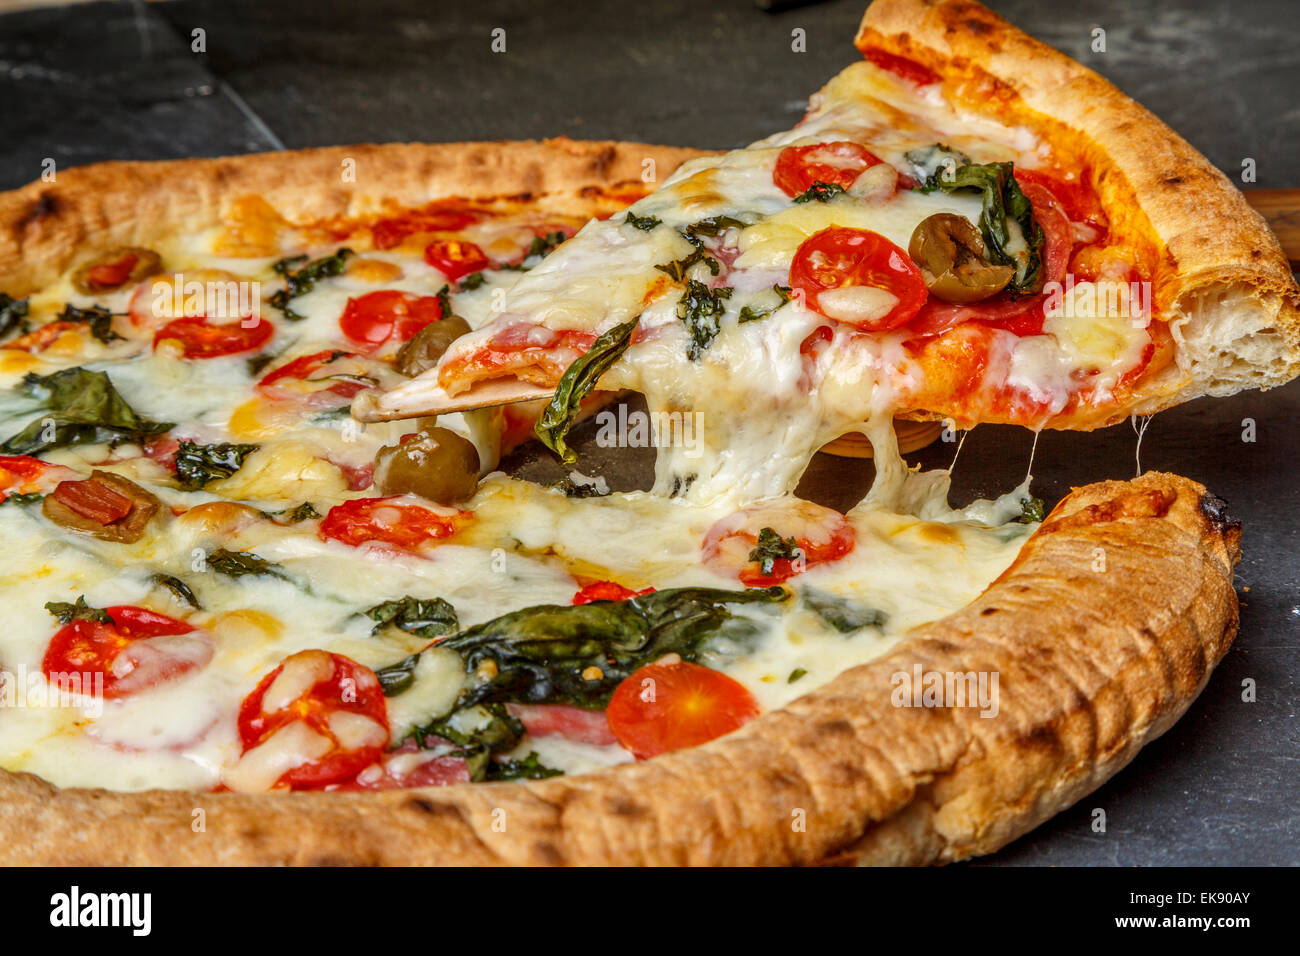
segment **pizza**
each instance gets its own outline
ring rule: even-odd
[[[936,863],[994,851],[1096,788],[1182,715],[1234,638],[1240,529],[1221,500],[1187,477],[1157,473],[1078,488],[1047,513],[1026,482],[995,499],[951,506],[947,472],[917,472],[901,458],[898,434],[916,420],[1089,430],[1197,397],[1281,384],[1300,372],[1299,294],[1275,239],[1228,182],[1176,135],[1100,78],[967,1],[876,0],[856,36],[863,58],[827,83],[796,128],[725,154],[623,143],[540,142],[365,146],[207,160],[91,166],[0,196],[0,576],[9,625],[0,636],[0,858],[9,863],[576,864]],[[572,426],[627,391],[645,395],[647,410],[622,438],[657,448],[653,488],[615,493],[570,448]],[[877,473],[869,495],[844,513],[795,496],[794,487],[814,453],[849,434],[869,442]],[[503,453],[535,437],[571,470],[547,488],[497,470]]]

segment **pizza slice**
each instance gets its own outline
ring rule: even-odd
[[[973,4],[880,0],[869,11],[855,40],[864,56],[818,91],[799,125],[742,149],[690,161],[625,214],[587,225],[498,301],[493,321],[451,345],[436,369],[357,408],[374,420],[560,390],[539,434],[561,453],[572,395],[598,387],[643,391],[654,413],[704,412],[712,473],[666,455],[656,491],[692,489],[705,497],[742,487],[750,497],[789,491],[811,452],[846,432],[867,428],[877,443],[890,441],[878,425],[901,418],[1020,424],[1032,428],[1092,429],[1204,395],[1282,384],[1300,372],[1297,289],[1274,237],[1226,178],[1167,127],[1099,76],[1006,26]]]

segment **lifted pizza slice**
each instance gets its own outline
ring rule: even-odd
[[[789,491],[812,452],[841,434],[867,428],[878,445],[892,417],[1019,424],[1032,428],[1092,429],[1203,395],[1281,384],[1300,372],[1297,288],[1273,236],[1230,183],[1178,136],[1096,74],[1005,25],[1011,45],[995,51],[972,30],[925,30],[952,40],[921,43],[902,27],[911,22],[959,18],[971,5],[890,0],[873,5],[855,41],[865,56],[818,91],[798,126],[742,149],[690,161],[625,214],[590,223],[504,294],[494,320],[451,345],[436,370],[355,409],[374,420],[527,397],[560,388],[537,433],[561,453],[572,399],[595,387],[643,391],[654,414],[703,412],[709,474],[675,454],[661,456],[658,491],[708,496],[741,488],[750,498]]]

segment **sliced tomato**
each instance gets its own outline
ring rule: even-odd
[[[62,335],[67,332],[79,332],[86,329],[86,324],[62,320],[55,320],[13,339],[4,344],[0,348],[24,351],[32,353],[43,351],[51,345]]]
[[[758,715],[761,709],[752,694],[742,685],[718,671],[695,664],[681,661],[670,664],[650,664],[632,673],[616,688],[607,711],[609,726],[620,744],[643,761],[666,752],[700,745],[737,729]]]
[[[426,507],[405,501],[398,497],[356,498],[331,508],[322,521],[318,532],[322,538],[336,540],[355,547],[371,542],[393,545],[411,551],[430,541],[451,536],[469,516],[467,512],[440,513]]]
[[[50,493],[50,497],[80,516],[102,525],[110,524],[125,517],[131,512],[133,505],[131,499],[104,483],[94,479],[75,479],[63,481]]]
[[[94,266],[87,272],[86,277],[89,285],[99,287],[103,289],[111,289],[122,285],[129,279],[139,260],[136,253],[127,251],[121,258],[113,262],[103,263]]]
[[[907,323],[925,304],[928,292],[920,272],[907,253],[880,234],[866,230],[833,226],[810,237],[800,245],[791,264],[790,283],[796,293],[802,294],[807,307],[827,317],[869,332],[887,331]]]
[[[716,522],[707,533],[702,546],[704,563],[725,573],[734,574],[747,586],[767,586],[779,583],[814,566],[838,560],[854,550],[856,538],[853,528],[842,514],[808,501],[793,499],[751,506]],[[783,540],[794,538],[799,554],[796,558],[783,557],[774,559],[770,574],[763,573],[760,561],[751,559],[750,554],[758,546],[760,534],[764,528],[771,528]]]
[[[866,60],[912,84],[919,86],[928,86],[941,80],[936,72],[916,61],[875,47],[868,47],[860,49]]]
[[[374,246],[378,249],[389,249],[401,244],[408,236],[422,233],[445,232],[456,232],[478,221],[483,217],[483,213],[450,203],[439,203],[395,217],[378,220],[370,226]]]
[[[209,359],[258,350],[268,343],[274,334],[274,326],[268,321],[259,317],[253,326],[245,327],[242,320],[223,324],[212,324],[204,317],[174,319],[165,325],[154,335],[154,349],[165,341],[171,340],[179,342],[182,348],[183,357],[187,359]]]
[[[449,354],[439,369],[439,382],[453,394],[462,391],[477,381],[514,375],[525,381],[546,387],[554,387],[570,364],[587,351],[596,337],[595,333],[584,330],[556,330],[521,323],[506,326],[471,351],[461,354]]]
[[[290,656],[263,678],[242,703],[238,717],[238,729],[243,748],[242,763],[258,748],[284,746],[283,761],[294,762],[272,783],[275,787],[314,789],[352,779],[362,770],[382,757],[390,733],[385,700],[378,679],[370,669],[345,656],[318,650],[305,650]],[[302,758],[307,751],[316,755]]]
[[[443,317],[442,305],[437,296],[419,296],[412,293],[393,290],[381,290],[348,300],[339,322],[343,335],[364,352],[370,353],[390,344],[399,344],[410,339],[426,326]]]
[[[600,710],[590,710],[559,704],[540,705],[511,703],[506,705],[510,714],[522,722],[528,734],[535,737],[557,736],[576,742],[600,746],[606,746],[618,743],[608,723],[605,712]]]
[[[424,258],[427,263],[442,272],[449,282],[455,282],[466,275],[483,270],[490,265],[490,261],[481,248],[474,243],[454,240],[439,240],[428,245],[424,251]]]
[[[847,190],[865,170],[883,162],[860,143],[848,141],[836,141],[818,144],[787,147],[778,155],[773,172],[773,183],[790,197],[800,196],[817,182],[840,186]]]
[[[632,597],[653,593],[655,589],[650,587],[637,591],[630,589],[611,581],[594,581],[584,586],[575,593],[571,603],[576,606],[590,603],[594,601],[614,601],[625,600]]]
[[[77,619],[59,629],[49,643],[42,664],[42,670],[51,682],[60,683],[60,675],[80,674],[82,688],[88,686],[87,678],[102,674],[104,698],[117,698],[142,691],[173,680],[207,664],[213,654],[212,639],[185,622],[136,606],[111,606],[105,609],[112,624]]]
[[[266,374],[257,384],[256,388],[262,395],[273,400],[300,402],[323,391],[333,398],[328,399],[328,404],[339,404],[332,399],[350,400],[362,391],[376,386],[371,376],[373,360],[355,353],[338,350],[325,350],[298,358]]]
[[[77,472],[67,467],[51,464],[30,456],[0,456],[0,503],[10,494],[48,494],[61,482],[78,477]]]

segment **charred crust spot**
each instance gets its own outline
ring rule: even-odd
[[[1250,258],[1253,260],[1260,260],[1263,256],[1263,251],[1257,248],[1255,248],[1250,251]]]
[[[978,36],[988,36],[994,32],[993,27],[985,20],[976,16],[972,16],[963,21],[961,25],[963,27],[971,33]]]
[[[602,179],[606,178],[609,169],[615,161],[616,155],[616,149],[612,146],[608,146],[601,150],[593,159],[593,168],[597,176]]]
[[[502,197],[506,200],[514,202],[523,203],[530,202],[534,197],[534,193],[526,191]]]
[[[554,844],[547,842],[538,842],[533,844],[532,848],[535,855],[539,860],[548,865],[555,866],[560,866],[564,864],[565,860],[563,855],[559,849]]]
[[[851,736],[854,732],[853,726],[848,720],[842,719],[835,719],[820,723],[816,728],[817,733],[828,736]]]
[[[32,225],[37,225],[44,219],[55,216],[61,208],[61,203],[53,193],[45,192],[31,202],[23,213],[18,222],[19,229],[23,230]]]
[[[616,797],[609,800],[607,804],[611,813],[615,815],[630,818],[642,818],[648,814],[649,810],[645,805],[624,797]]]
[[[980,616],[989,616],[993,614],[998,613],[1001,609],[997,607],[986,607],[980,611]]]
[[[421,796],[412,796],[406,803],[406,808],[434,817],[450,817],[460,820],[464,820],[464,816],[459,807],[453,804],[440,803]]]
[[[1060,750],[1060,744],[1057,733],[1049,726],[1038,726],[1018,737],[1018,743],[1022,748],[1050,752]]]
[[[957,645],[949,641],[936,639],[929,643],[935,652],[942,654],[950,654],[954,653],[958,650]]]
[[[584,198],[592,198],[597,197],[603,194],[603,191],[600,187],[588,185],[583,187],[579,191],[579,195]]]
[[[1161,180],[1162,183],[1169,186],[1178,186],[1184,182],[1184,177],[1175,175],[1166,177]]]
[[[1241,521],[1229,515],[1227,502],[1216,495],[1208,492],[1201,497],[1198,508],[1218,533],[1222,534],[1232,530],[1240,529]]]

